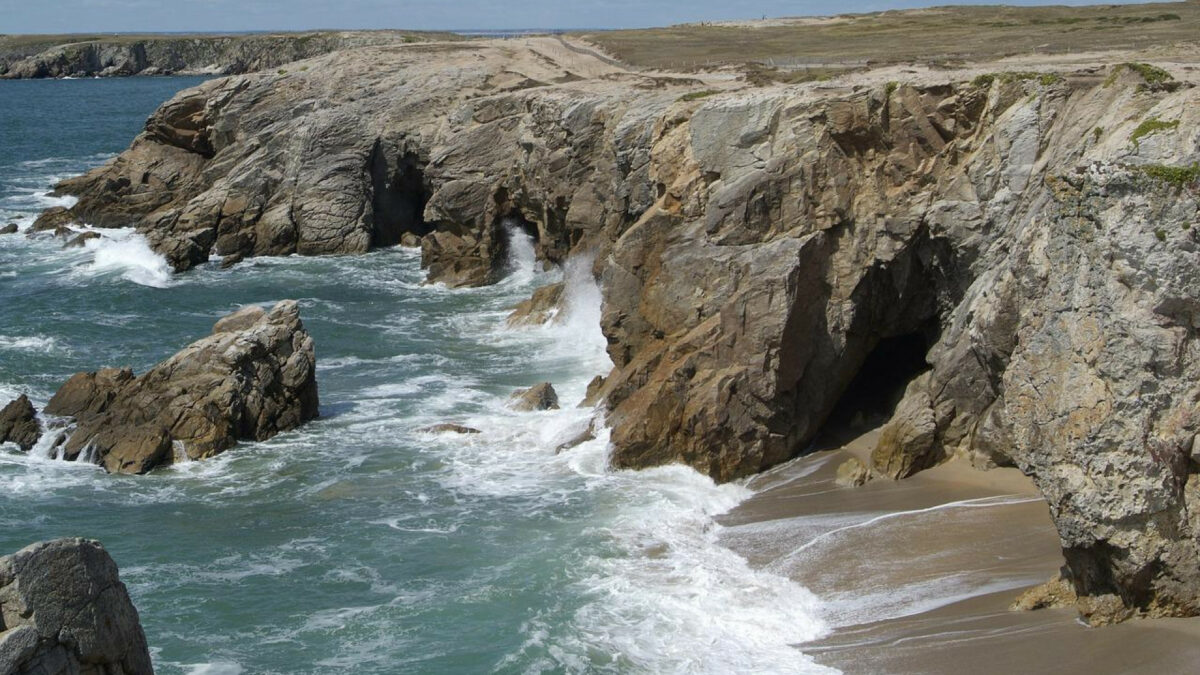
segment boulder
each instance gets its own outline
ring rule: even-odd
[[[242,440],[264,440],[318,416],[318,398],[313,341],[301,323],[297,303],[287,299],[268,311],[256,306],[243,308],[217,321],[211,335],[192,344],[139,377],[127,369],[109,369],[73,375],[47,404],[46,413],[73,418],[77,425],[63,448],[67,460],[84,456],[112,472],[141,474],[173,461],[177,452],[193,460],[216,455]]]
[[[509,401],[509,407],[518,411],[539,411],[550,410],[559,408],[558,396],[552,385],[547,382],[543,382],[526,389],[519,389],[512,394]]]
[[[42,434],[36,415],[36,411],[27,396],[22,394],[16,399],[8,403],[0,412],[0,443],[13,443],[19,446],[22,451],[27,452],[36,444]]]
[[[0,228],[0,235],[5,234],[12,234],[18,232],[18,227],[17,223],[10,223]]]
[[[76,673],[119,673],[123,675],[152,675],[153,669],[144,633],[125,586],[119,579],[117,566],[99,542],[80,539],[61,539],[32,545],[0,559],[0,673],[35,673],[53,675]]]
[[[67,241],[64,245],[64,248],[83,248],[89,240],[101,238],[99,233],[91,231],[87,231],[81,233]]]
[[[560,282],[541,287],[535,290],[530,298],[517,305],[506,319],[507,325],[511,327],[527,325],[539,325],[547,323],[558,316],[561,308],[565,287],[564,283]]]
[[[40,214],[34,222],[29,232],[58,231],[67,226],[78,222],[78,220],[72,211],[64,207],[51,207]]]
[[[841,464],[838,468],[836,474],[835,483],[840,486],[845,487],[858,487],[867,483],[870,478],[870,470],[865,463],[855,457],[851,457]]]
[[[1010,609],[1014,611],[1027,611],[1050,608],[1068,607],[1073,605],[1078,601],[1073,585],[1061,573],[1048,581],[1026,590],[1015,600]]]

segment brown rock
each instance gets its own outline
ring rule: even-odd
[[[31,227],[29,232],[59,231],[67,226],[79,222],[71,210],[63,207],[51,207],[40,214]]]
[[[527,325],[539,325],[544,324],[559,316],[565,288],[565,284],[561,282],[537,288],[533,293],[530,299],[524,301],[517,305],[507,318],[506,322],[509,327]]]
[[[0,235],[5,234],[12,234],[18,232],[18,227],[17,223],[10,223],[0,229]]]
[[[36,444],[41,435],[41,429],[36,417],[36,411],[27,396],[22,395],[7,404],[0,412],[0,443],[13,443],[19,446],[22,451],[27,452]]]
[[[1028,589],[1015,600],[1010,609],[1014,611],[1028,611],[1041,609],[1066,607],[1075,605],[1077,598],[1073,585],[1060,574],[1046,582]]]
[[[536,411],[558,409],[559,405],[558,396],[552,385],[547,382],[543,382],[526,389],[520,389],[514,392],[510,398],[509,407],[518,411]]]
[[[445,433],[468,434],[478,434],[482,432],[477,429],[453,423],[441,423],[419,429],[420,432],[427,433]]]
[[[606,381],[605,376],[597,375],[589,382],[585,392],[585,396],[577,407],[591,407],[596,405],[601,402]]]
[[[593,420],[585,429],[566,441],[556,446],[555,453],[557,454],[574,448],[584,443],[595,439],[595,424]]]
[[[904,398],[891,419],[881,430],[877,444],[871,455],[872,466],[876,473],[895,479],[906,478],[921,470],[933,465],[939,457],[936,446],[937,424],[929,396],[923,392],[914,396]]]
[[[65,243],[63,248],[83,248],[89,240],[101,238],[101,236],[98,232],[87,231],[79,234]]]
[[[867,483],[870,478],[870,469],[862,461],[855,457],[851,457],[841,464],[838,468],[836,474],[835,483],[840,486],[845,487],[858,487]]]
[[[75,418],[76,428],[66,444],[64,454],[68,459],[83,455],[98,462],[111,472],[143,473],[174,460],[176,443],[189,459],[202,459],[222,452],[240,440],[264,440],[281,431],[289,430],[317,416],[318,401],[313,343],[302,324],[295,301],[282,301],[269,311],[247,306],[216,322],[212,335],[196,342],[137,378],[129,370],[111,369],[75,375],[54,395],[46,412]]]

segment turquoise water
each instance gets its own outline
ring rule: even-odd
[[[592,377],[610,368],[598,326],[600,297],[581,260],[563,270],[537,271],[528,243],[516,242],[508,278],[489,289],[457,290],[423,285],[418,252],[397,248],[348,257],[258,259],[223,270],[214,263],[174,276],[132,231],[121,230],[73,251],[54,240],[0,235],[0,403],[26,392],[39,408],[70,373],[126,364],[141,372],[207,332],[218,317],[244,304],[296,298],[317,346],[321,419],[264,443],[244,443],[215,459],[178,465],[143,477],[108,476],[96,467],[0,448],[0,552],[10,552],[37,540],[69,535],[100,539],[116,559],[141,616],[159,673],[812,672],[818,669],[793,645],[821,631],[812,594],[780,577],[756,571],[717,542],[721,528],[711,519],[750,495],[742,485],[718,486],[687,468],[671,467],[642,472],[608,471],[606,435],[558,455],[555,446],[586,428],[594,411],[574,407]],[[100,163],[125,147],[156,105],[195,78],[0,82],[0,222],[28,226],[39,209],[64,201],[46,195],[52,182]],[[562,322],[548,327],[508,329],[503,317],[534,288],[567,277],[570,301]],[[558,411],[516,414],[503,405],[512,389],[545,380],[553,382],[565,407]],[[473,436],[425,434],[420,428],[449,420],[482,429]]]

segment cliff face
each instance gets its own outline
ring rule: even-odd
[[[706,81],[631,73],[550,39],[367,49],[307,61],[307,71],[228,78],[185,91],[157,111],[129,150],[102,168],[60,186],[81,198],[72,215],[98,225],[136,224],[181,271],[217,253],[226,256],[359,252],[417,234],[431,281],[477,285],[495,280],[506,249],[505,226],[535,233],[540,257],[557,263],[573,252],[591,254],[604,292],[603,327],[616,368],[604,382],[616,466],[637,468],[681,460],[722,481],[751,474],[802,453],[828,421],[897,386],[903,394],[872,458],[875,472],[900,478],[959,454],[982,466],[1014,463],[1033,477],[1049,502],[1083,611],[1096,623],[1142,614],[1196,614],[1200,600],[1200,546],[1194,508],[1197,377],[1197,171],[1200,143],[1196,90],[1146,67],[1111,66],[1060,75],[1013,73],[977,78],[927,73],[898,84],[864,78],[860,86],[812,85],[755,89],[713,76]]]
[[[444,40],[454,37],[447,34],[402,33],[395,31],[345,31],[333,32],[316,32],[261,35],[115,36],[49,36],[34,38],[24,36],[0,37],[0,79],[18,79],[166,74],[234,74],[274,68],[287,63],[342,49],[374,45],[424,41],[433,37]]]

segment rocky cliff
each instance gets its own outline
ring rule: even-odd
[[[0,557],[0,673],[40,675],[151,675],[153,671],[145,637],[136,610],[119,578],[115,563],[99,542],[80,539],[60,539],[31,545],[12,555]]]
[[[73,35],[23,36],[0,36],[0,79],[28,79],[39,78],[184,74],[233,74],[276,68],[284,64],[337,50],[372,45],[453,39],[450,34],[391,31],[315,31],[300,33],[230,35],[116,35],[95,36]]]
[[[891,415],[873,458],[873,471],[899,479],[958,454],[980,465],[1015,464],[1031,476],[1048,499],[1083,613],[1097,623],[1138,615],[1196,614],[1200,609],[1200,522],[1195,521],[1198,346],[1198,174],[1200,170],[1200,98],[1183,69],[1115,63],[1063,72],[909,72],[901,82],[879,73],[827,84],[754,87],[726,75],[686,76],[629,72],[577,46],[541,39],[500,43],[438,44],[366,49],[305,61],[308,70],[219,79],[181,93],[156,111],[130,149],[106,165],[59,188],[80,198],[69,216],[100,226],[136,225],[179,271],[219,256],[352,253],[419,235],[430,280],[460,285],[491,283],[501,272],[510,227],[535,235],[539,257],[554,264],[573,254],[592,255],[605,297],[602,324],[615,366],[602,385],[618,468],[685,462],[721,481],[746,476],[803,453],[821,431],[840,420],[881,411]]]

